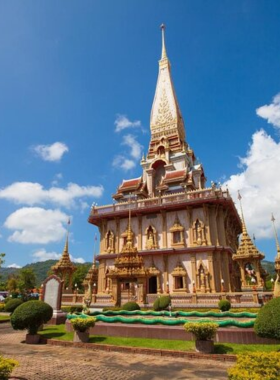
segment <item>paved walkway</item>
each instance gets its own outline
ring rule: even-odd
[[[14,378],[24,380],[133,380],[165,380],[163,379],[173,380],[177,379],[183,380],[187,379],[194,380],[209,379],[222,380],[227,379],[227,374],[226,369],[232,364],[200,360],[196,361],[190,361],[180,358],[170,358],[139,354],[128,354],[115,352],[91,351],[82,348],[66,347],[60,347],[45,345],[27,345],[23,342],[25,338],[25,332],[14,332],[9,325],[10,324],[0,324],[0,355],[18,360],[21,364],[13,372]]]

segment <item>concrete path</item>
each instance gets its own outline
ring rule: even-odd
[[[18,360],[21,364],[13,372],[14,379],[29,380],[129,380],[133,379],[138,380],[162,380],[166,379],[171,380],[177,379],[182,380],[188,379],[193,380],[209,379],[222,380],[227,379],[227,374],[226,369],[233,364],[199,360],[195,361],[190,361],[180,358],[168,358],[141,354],[109,353],[101,351],[89,351],[83,348],[65,347],[60,347],[45,345],[27,345],[23,342],[25,338],[25,332],[17,332],[13,331],[8,323],[0,324],[0,355]]]

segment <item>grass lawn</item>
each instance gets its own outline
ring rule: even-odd
[[[90,335],[90,343],[96,343],[120,346],[124,346],[148,348],[163,349],[182,351],[194,351],[194,341],[170,340],[135,338],[111,337]],[[280,351],[280,345],[252,345],[248,344],[244,345],[240,344],[222,343],[215,343],[215,353],[224,354],[237,354],[245,352],[258,352],[256,351],[267,352]],[[56,326],[46,326],[43,331],[38,332],[46,338],[73,341],[73,333],[65,332],[65,325],[60,325]]]
[[[10,315],[5,314],[1,314],[0,312],[0,321],[6,320],[10,320]]]

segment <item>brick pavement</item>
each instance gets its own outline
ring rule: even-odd
[[[0,325],[0,354],[6,357],[14,358],[20,362],[20,366],[13,371],[13,376],[18,379],[27,380],[126,380],[162,380],[166,379],[195,380],[207,379],[220,380],[227,379],[226,369],[231,364],[219,362],[187,360],[182,358],[171,358],[140,354],[131,354],[115,352],[94,351],[90,351],[83,348],[67,347],[61,347],[45,345],[27,345],[23,343],[25,336],[25,332],[17,332],[12,330],[7,323]]]

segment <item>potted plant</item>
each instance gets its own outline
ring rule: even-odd
[[[184,325],[185,330],[188,332],[192,333],[195,339],[195,347],[197,352],[208,353],[212,353],[214,350],[214,338],[217,330],[219,326],[215,323],[209,322],[189,322]]]
[[[16,308],[11,317],[11,323],[12,327],[16,330],[22,330],[27,329],[28,333],[26,336],[26,344],[35,344],[39,343],[40,339],[40,335],[37,333],[41,325],[48,322],[52,318],[53,310],[51,306],[44,302],[36,300],[37,301],[28,301],[22,304]]]
[[[82,343],[88,342],[89,338],[89,329],[95,325],[96,319],[97,318],[92,317],[89,317],[85,318],[74,318],[70,320],[74,330],[74,337],[73,341],[76,342],[84,342]]]

